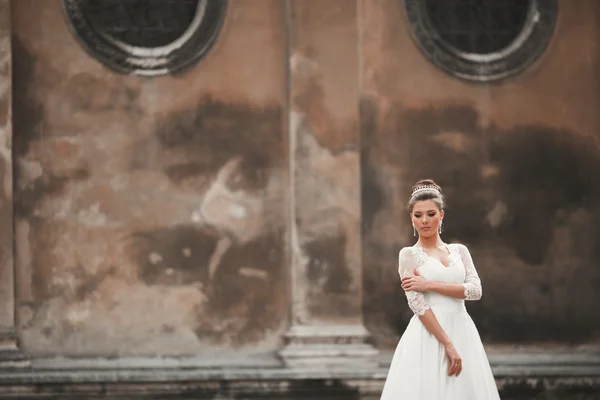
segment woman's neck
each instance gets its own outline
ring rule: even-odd
[[[425,248],[436,248],[441,247],[444,243],[441,239],[439,235],[434,235],[436,236],[426,237],[420,237],[417,242],[417,246],[419,246]]]

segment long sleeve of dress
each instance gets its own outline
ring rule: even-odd
[[[418,266],[416,257],[413,251],[409,248],[403,248],[399,253],[399,260],[398,271],[401,278],[407,276],[414,276],[414,271]],[[408,305],[415,315],[423,315],[430,307],[423,293],[412,291],[407,291],[405,293],[408,301]]]
[[[482,290],[481,281],[476,270],[471,256],[469,251],[467,247],[462,244],[459,248],[462,261],[465,268],[466,276],[465,281],[463,284],[464,290],[465,300],[479,300],[482,296]]]

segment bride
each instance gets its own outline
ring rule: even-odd
[[[415,235],[420,234],[415,246],[402,248],[399,254],[399,272],[409,305],[414,314],[401,338],[394,354],[380,400],[477,400],[500,399],[487,357],[476,327],[465,308],[465,300],[479,300],[482,295],[481,283],[468,249],[463,244],[445,244],[440,237],[444,214],[444,199],[440,187],[431,180],[423,180],[414,185],[408,205]]]

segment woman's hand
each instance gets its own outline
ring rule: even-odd
[[[402,278],[402,286],[403,290],[408,291],[425,292],[429,290],[429,285],[427,281],[419,275],[418,271],[415,268],[414,276],[406,276]]]
[[[462,361],[452,343],[445,345],[445,349],[448,360],[449,367],[448,368],[448,376],[458,376],[462,371]]]

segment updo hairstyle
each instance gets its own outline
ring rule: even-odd
[[[410,214],[411,213],[416,202],[421,201],[432,200],[437,206],[440,211],[444,210],[445,205],[445,201],[443,196],[441,187],[435,183],[432,179],[423,179],[414,184],[411,191],[411,196],[407,204],[407,208]]]

